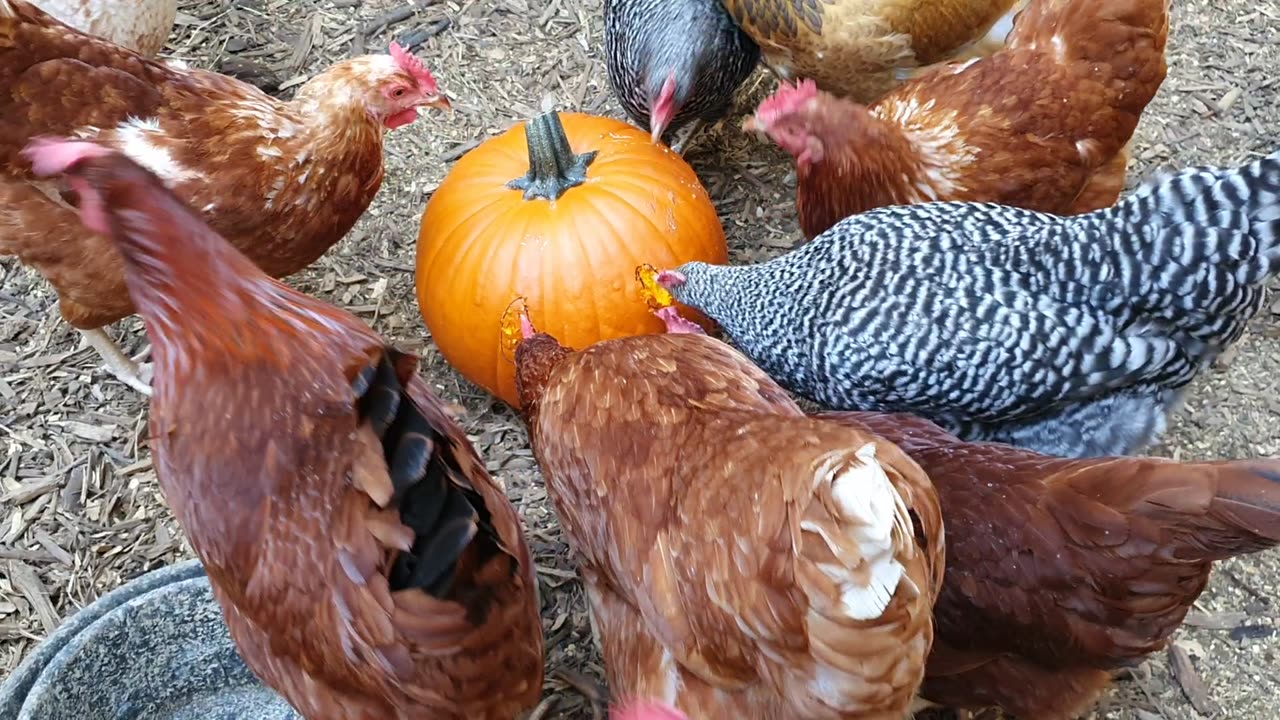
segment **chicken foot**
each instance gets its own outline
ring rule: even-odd
[[[147,397],[152,395],[150,384],[153,366],[149,363],[139,365],[138,360],[149,354],[149,348],[136,358],[129,358],[102,328],[89,330],[80,330],[87,343],[96,350],[102,359],[108,372],[122,382]]]

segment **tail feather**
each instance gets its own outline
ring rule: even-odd
[[[846,538],[853,543],[853,553],[845,556],[865,558],[870,575],[864,583],[843,582],[842,600],[846,612],[858,620],[877,618],[887,607],[904,575],[905,569],[895,556],[901,548],[908,547],[913,534],[905,502],[876,458],[876,444],[868,443],[856,452],[856,461],[847,465],[832,477],[830,491],[834,507],[846,528]]]
[[[1136,220],[1158,217],[1164,225],[1194,225],[1202,227],[1244,231],[1257,245],[1257,250],[1272,273],[1280,263],[1280,150],[1239,168],[1190,168],[1146,184],[1117,207],[1121,214]],[[1249,251],[1248,247],[1227,247],[1239,256]]]
[[[828,412],[817,417],[880,435],[902,448],[932,476],[944,496],[957,480],[950,480],[950,465],[963,458],[969,478],[993,483],[1010,475],[1029,474],[1048,487],[1065,484],[1075,491],[1071,496],[1088,498],[1085,524],[1097,522],[1096,508],[1099,504],[1111,509],[1115,518],[1144,516],[1173,531],[1176,556],[1187,560],[1216,561],[1280,545],[1280,458],[1187,463],[1151,458],[1054,459],[1036,452],[994,443],[968,443],[923,418],[905,414],[858,412]],[[1091,532],[1082,525],[1082,535]]]
[[[383,444],[390,485],[380,489],[374,502],[399,512],[399,519],[410,536],[403,540],[389,578],[392,590],[417,587],[438,598],[447,596],[468,552],[482,566],[496,553],[507,552],[485,499],[471,478],[483,465],[470,444],[457,439],[463,432],[447,414],[439,400],[418,387],[415,375],[418,358],[387,348],[379,363],[368,366],[353,380],[360,414]]]
[[[1156,335],[1175,337],[1193,361],[1194,369],[1203,367],[1238,338],[1262,306],[1266,282],[1280,272],[1280,152],[1238,168],[1191,168],[1148,184],[1110,209],[1069,219],[1089,236],[1111,243],[1112,268],[1092,286],[1090,303],[1105,309],[1127,327],[1156,329]]]
[[[1165,54],[1169,25],[1169,0],[1036,0],[1018,16],[1008,40],[1010,49],[1030,49],[1054,59],[1092,87],[1096,84],[1107,90],[1110,109],[1128,114],[1134,124],[1168,75]]]
[[[1032,465],[1048,473],[1041,478],[1056,518],[1073,536],[1094,538],[1106,546],[1106,537],[1143,536],[1159,540],[1158,555],[1182,562],[1214,562],[1280,545],[1280,459],[1186,463],[1150,458],[1100,458],[1085,460],[1061,460],[1046,467],[1042,461]],[[1004,459],[1018,466],[1017,459]]]
[[[1217,561],[1274,547],[1280,543],[1280,460],[1266,461],[1234,461],[1214,465],[1214,473],[1217,483],[1216,493],[1202,526],[1188,536],[1185,541],[1201,554],[1202,559]]]

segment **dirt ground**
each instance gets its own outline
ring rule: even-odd
[[[413,265],[420,210],[453,161],[482,140],[554,106],[622,117],[608,89],[602,55],[600,0],[428,0],[411,5],[401,0],[212,0],[185,3],[167,53],[196,65],[235,71],[288,95],[297,84],[332,61],[368,48],[381,51],[392,38],[416,45],[455,102],[456,116],[433,114],[388,138],[386,181],[375,205],[348,238],[292,283],[303,290],[351,309],[401,346],[424,355],[426,376],[443,396],[465,406],[468,431],[528,521],[541,579],[547,641],[549,717],[592,717],[592,703],[563,678],[585,675],[602,682],[602,666],[590,640],[583,595],[518,421],[505,407],[457,376],[440,358],[422,324],[413,293]],[[159,493],[144,441],[145,403],[102,371],[96,356],[58,316],[53,295],[33,272],[0,259],[0,670],[6,673],[64,617],[132,577],[191,554]],[[1164,167],[1203,163],[1237,163],[1280,146],[1280,4],[1176,0],[1168,80],[1141,125],[1135,147],[1134,178]],[[1122,679],[1091,717],[1125,720],[1280,717],[1275,597],[1280,587],[1280,553],[1270,553],[1222,564],[1170,653],[1154,657]],[[1280,303],[1279,299],[1264,311],[1231,358],[1198,382],[1160,453],[1184,459],[1280,455]],[[787,158],[738,131],[736,116],[697,142],[689,156],[718,205],[737,263],[779,254],[797,238]],[[131,353],[145,345],[140,322],[132,318],[113,330]],[[761,71],[737,109],[743,113],[774,85]]]

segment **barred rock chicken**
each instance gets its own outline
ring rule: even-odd
[[[75,217],[74,198],[35,178],[19,152],[33,137],[46,134],[90,139],[122,151],[152,171],[269,275],[283,277],[303,269],[341,239],[368,207],[382,183],[384,132],[413,122],[420,107],[447,107],[432,75],[417,58],[393,44],[390,54],[365,56],[340,62],[300,87],[291,103],[279,101],[240,81],[206,71],[174,68],[72,29],[22,0],[0,0],[0,255],[15,255],[37,269],[58,292],[62,314],[101,353],[112,373],[145,394],[149,386],[136,365],[108,337],[101,328],[135,312],[125,285],[122,257],[112,243],[85,230]]]
[[[1084,213],[1113,205],[1125,186],[1129,143],[1142,112],[1164,81],[1169,0],[1035,0],[1018,17],[1006,48],[977,61],[936,68],[898,87],[868,107],[818,91],[812,80],[781,88],[761,105],[747,126],[763,132],[796,158],[799,223],[807,238],[813,238],[847,216],[882,206],[941,200],[994,202],[1059,214]]]
[[[916,68],[959,57],[986,55],[1002,45],[1016,13],[1028,0],[722,0],[740,27],[760,46],[766,64],[784,80],[805,78],[815,80],[821,89],[864,103],[871,102],[913,74]]]
[[[118,244],[128,288],[154,342],[157,372],[150,416],[151,445],[161,489],[206,569],[236,645],[251,669],[309,720],[375,720],[429,718],[506,720],[538,701],[544,662],[534,566],[515,511],[442,403],[415,374],[417,358],[397,351],[351,314],[292,290],[265,274],[208,226],[154,175],[116,151],[88,142],[43,140],[28,150],[38,174],[64,173],[79,196],[81,218],[88,228]]]
[[[715,122],[728,113],[736,91],[759,64],[760,49],[737,27],[717,0],[604,0],[607,73],[614,93],[634,123],[650,131],[656,144],[669,131],[685,130],[672,147],[681,152],[703,122]]]
[[[967,443],[922,418],[902,414],[834,413],[820,416],[882,437],[903,448],[928,474],[941,496],[947,544],[946,577],[935,610],[936,636],[921,694],[926,699],[948,707],[975,709],[994,706],[1025,720],[1071,720],[1085,716],[1115,672],[1164,647],[1207,584],[1213,562],[1280,544],[1280,460],[1184,463],[1158,458],[1060,459],[995,443]]]
[[[1263,302],[1266,282],[1280,271],[1280,152],[1239,168],[1189,168],[1143,188],[1110,209],[1064,218],[1001,205],[951,202],[888,207],[847,218],[803,247],[765,263],[736,267],[690,263],[658,277],[677,301],[696,308],[718,323],[731,340],[785,387],[835,409],[911,412],[929,418],[966,440],[993,440],[1067,457],[1132,454],[1159,435],[1188,382],[1242,333]]]
[[[579,352],[569,351],[521,314],[515,356],[521,404],[549,496],[578,559],[612,692],[622,698],[652,698],[695,718],[811,719],[828,718],[902,719],[914,699],[930,644],[932,607],[945,559],[937,499],[926,476],[894,446],[866,433],[806,417],[785,391],[729,346],[701,334],[646,335],[599,343]]]
[[[37,0],[34,4],[44,11],[82,32],[100,37],[148,57],[155,57],[164,46],[176,20],[177,0]]]

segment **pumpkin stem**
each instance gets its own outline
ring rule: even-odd
[[[588,168],[597,156],[597,152],[593,151],[579,155],[572,151],[557,111],[552,111],[541,115],[526,123],[527,142],[530,166],[527,174],[508,183],[506,187],[523,191],[524,200],[544,199],[553,202],[570,189],[585,182]]]

